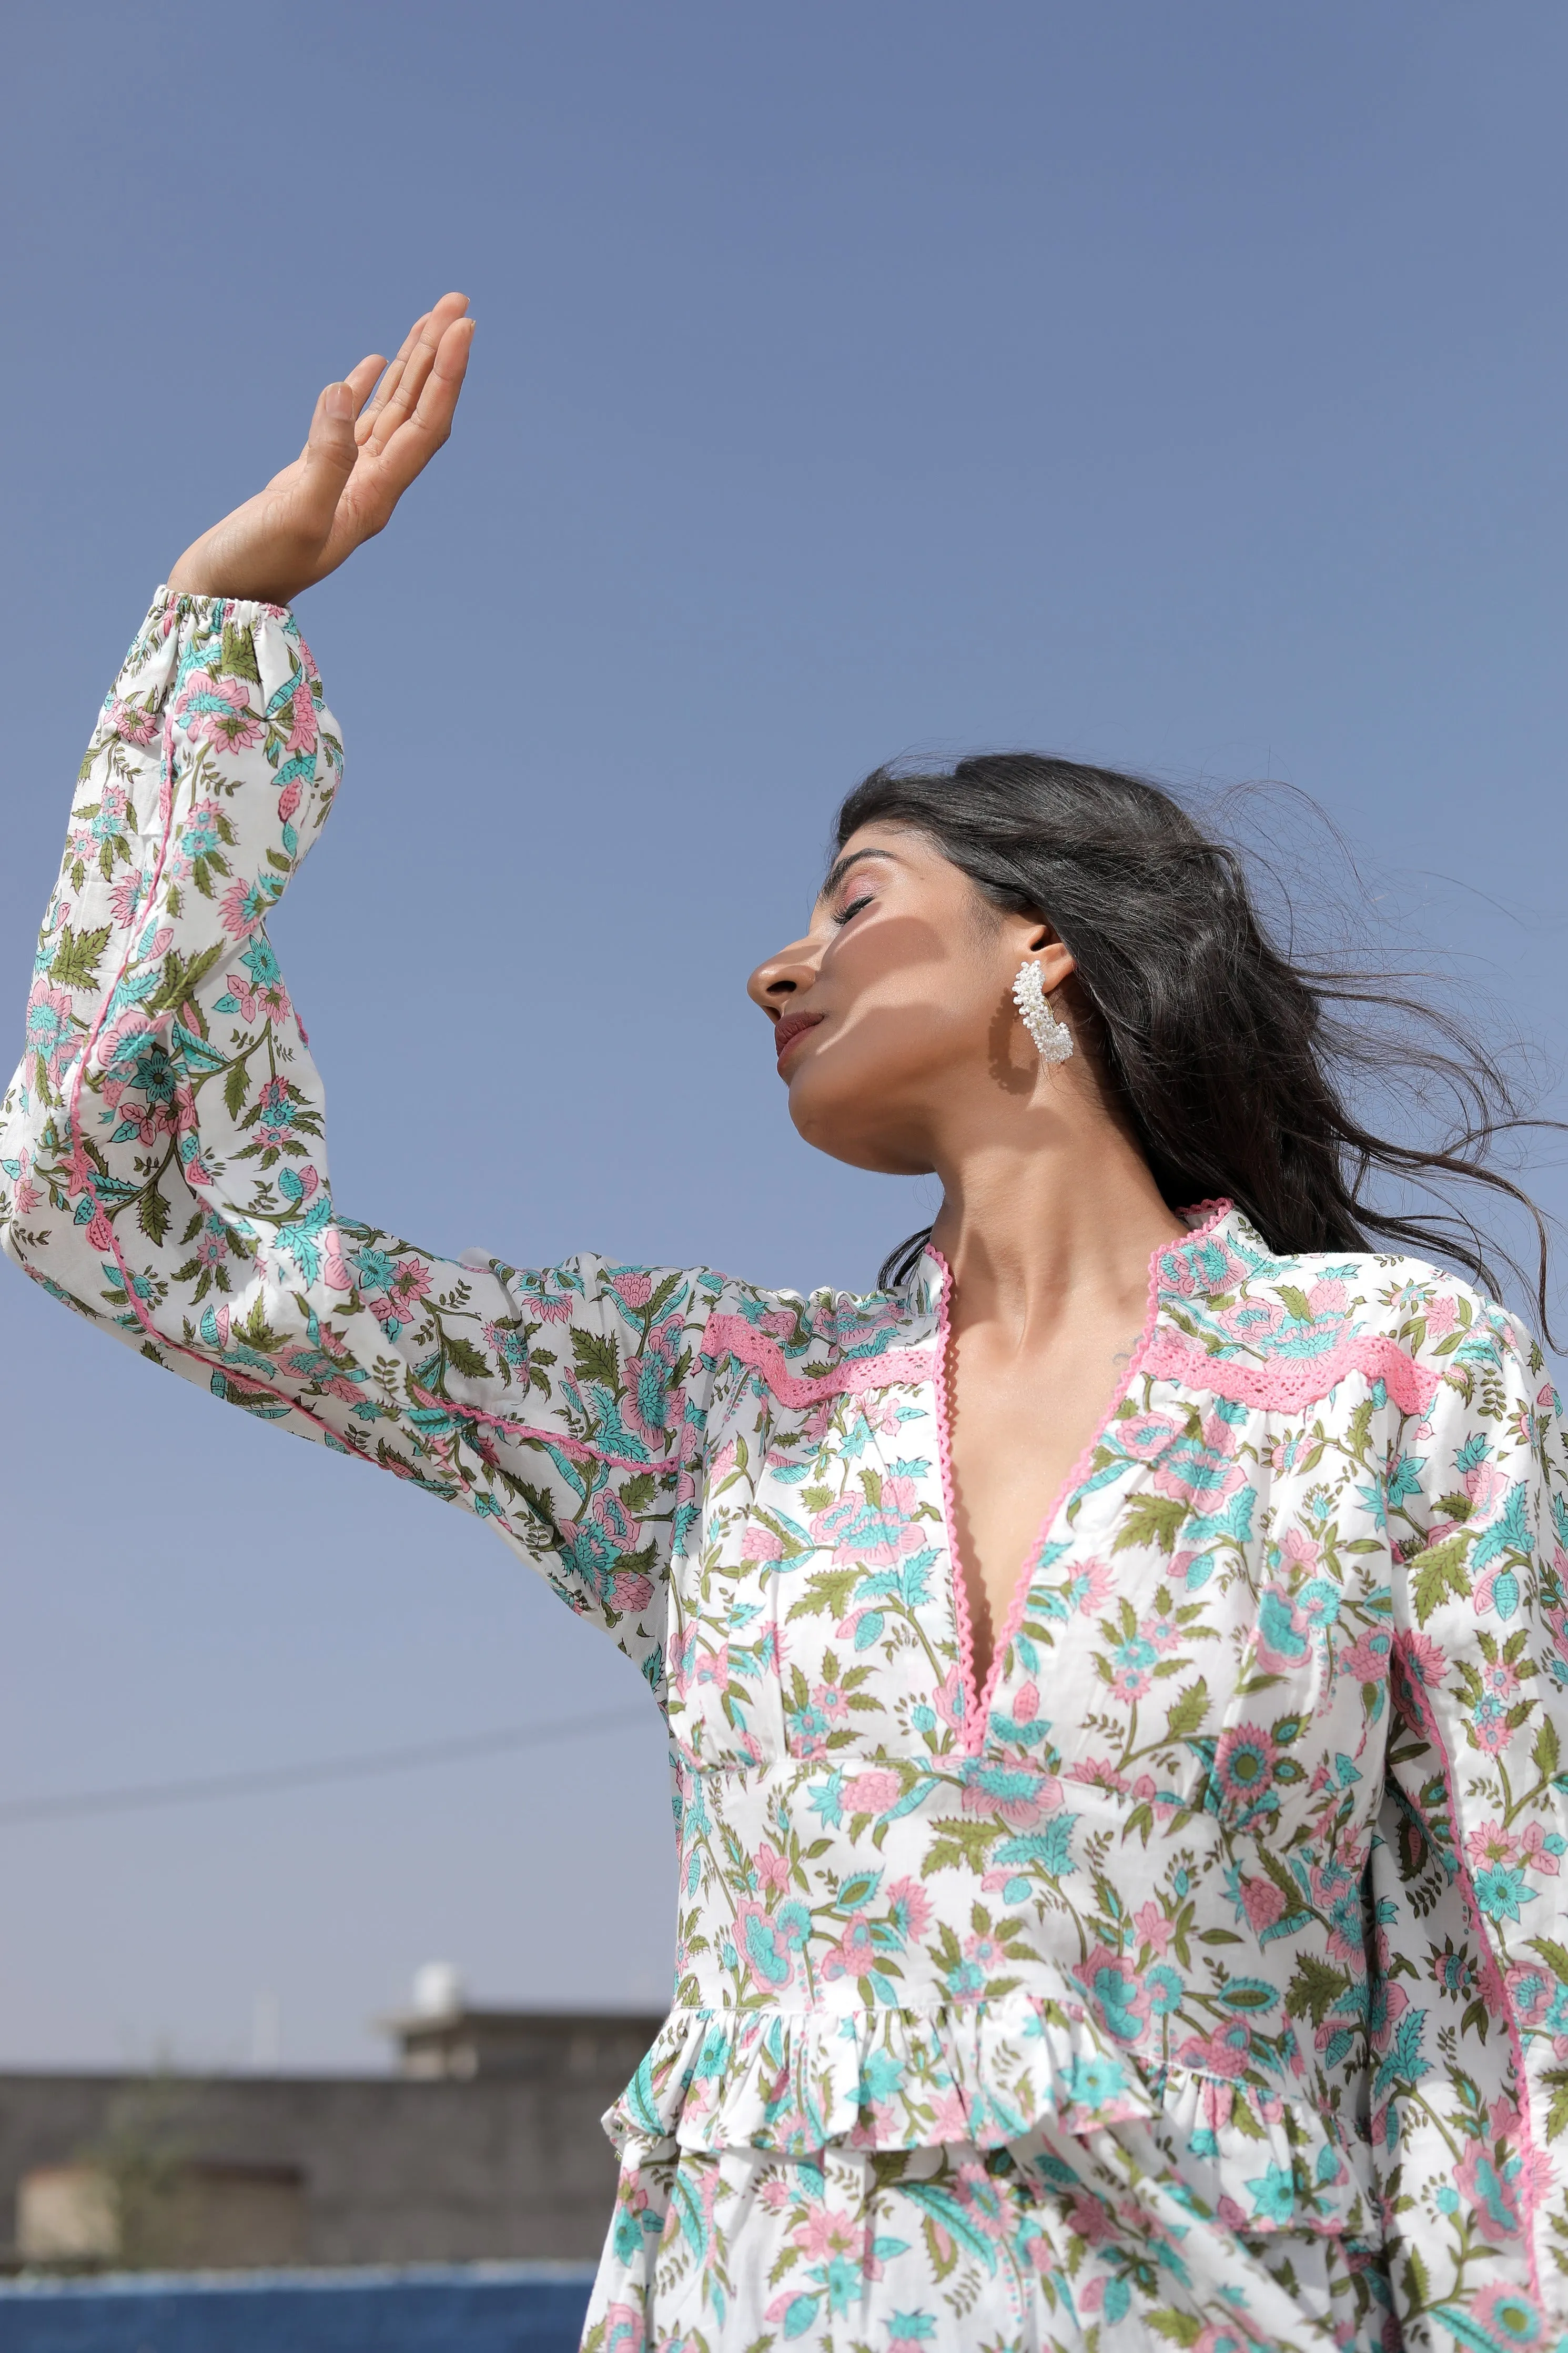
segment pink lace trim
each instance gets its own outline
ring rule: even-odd
[[[1385,1335],[1350,1335],[1319,1356],[1259,1364],[1210,1354],[1196,1340],[1167,1328],[1156,1335],[1141,1365],[1142,1372],[1189,1388],[1210,1391],[1233,1402],[1266,1411],[1300,1411],[1320,1401],[1350,1373],[1361,1373],[1370,1383],[1381,1380],[1403,1413],[1425,1415],[1440,1384],[1441,1376],[1426,1369]]]
[[[844,1359],[820,1375],[794,1374],[778,1343],[740,1315],[718,1314],[709,1319],[707,1345],[713,1354],[729,1354],[761,1375],[770,1392],[790,1408],[807,1408],[842,1394],[859,1395],[886,1387],[923,1382],[932,1377],[937,1359],[931,1346],[889,1351],[879,1356]]]
[[[957,1540],[951,1463],[951,1270],[939,1249],[927,1245],[942,1274],[936,1384],[940,1458],[953,1601],[964,1702],[963,1750],[979,1754],[1008,1650],[1016,1638],[1027,1605],[1037,1558],[1063,1506],[1089,1472],[1096,1450],[1145,1364],[1156,1330],[1161,1305],[1160,1261],[1168,1253],[1207,1237],[1230,1213],[1233,1205],[1227,1198],[1200,1203],[1180,1214],[1199,1220],[1183,1239],[1161,1244],[1150,1256],[1145,1321],[1128,1368],[1094,1433],[1051,1502],[1019,1572],[1005,1620],[997,1635],[984,1692],[976,1691],[973,1660],[973,1634],[965,1573]]]

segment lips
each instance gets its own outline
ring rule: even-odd
[[[819,1025],[824,1016],[802,1011],[784,1015],[777,1024],[774,1033],[775,1054],[780,1065],[795,1042],[807,1031]]]

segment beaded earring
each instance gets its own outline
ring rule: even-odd
[[[1044,1062],[1054,1065],[1065,1062],[1074,1052],[1074,1042],[1069,1029],[1054,1014],[1047,999],[1039,965],[1027,959],[1021,966],[1014,984],[1012,994],[1020,1017]]]

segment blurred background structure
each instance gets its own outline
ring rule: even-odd
[[[658,2017],[503,2010],[471,2007],[447,1964],[419,1973],[412,2009],[383,2022],[398,2053],[395,2075],[125,2073],[26,2071],[0,2073],[0,2219],[15,2217],[9,2243],[0,2239],[0,2267],[73,2270],[436,2263],[530,2258],[593,2260],[598,2253],[614,2195],[615,2162],[600,2118],[629,2080],[659,2023]]]
[[[1568,17],[1548,0],[1329,0],[1303,12],[1229,1],[798,1],[787,10],[521,0],[279,0],[262,13],[83,0],[8,15],[0,268],[11,333],[0,383],[0,707],[5,715],[0,995],[17,1026],[81,743],[150,593],[190,537],[294,451],[317,390],[450,284],[471,294],[480,333],[458,436],[387,533],[300,607],[349,747],[346,792],[274,935],[329,1082],[340,1201],[439,1250],[711,1263],[773,1282],[868,1282],[886,1246],[931,1212],[930,1192],[830,1166],[795,1141],[743,975],[801,923],[837,797],[870,765],[899,752],[1021,744],[1139,766],[1199,796],[1282,778],[1342,828],[1357,870],[1289,793],[1242,806],[1242,827],[1379,948],[1430,965],[1499,1037],[1532,1036],[1549,1107],[1563,1043],[1562,125]],[[658,1719],[633,1672],[475,1523],[158,1377],[9,1276],[1,1282],[0,2119],[47,2070],[219,2084],[230,2115],[384,2064],[373,2031],[423,1952],[461,1951],[479,1989],[524,2010],[654,2015],[669,1984],[672,1852]],[[383,2084],[397,2103],[523,2100],[478,2058],[472,2080]],[[203,2161],[305,2168],[290,2142],[200,2135]],[[1568,1198],[1554,1155],[1533,1166],[1549,1206]]]

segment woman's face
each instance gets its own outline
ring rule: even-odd
[[[999,911],[922,832],[889,820],[866,826],[850,837],[829,873],[805,935],[757,967],[748,993],[773,1020],[780,1075],[788,1084],[791,1118],[805,1141],[850,1165],[889,1174],[925,1174],[935,1166],[937,1140],[969,1106],[995,1110],[1000,1097],[1032,1097],[1042,1066],[1011,1001],[1013,981],[1026,955],[1036,955],[1047,990],[1058,987],[1073,967],[1069,954],[1038,918]]]

